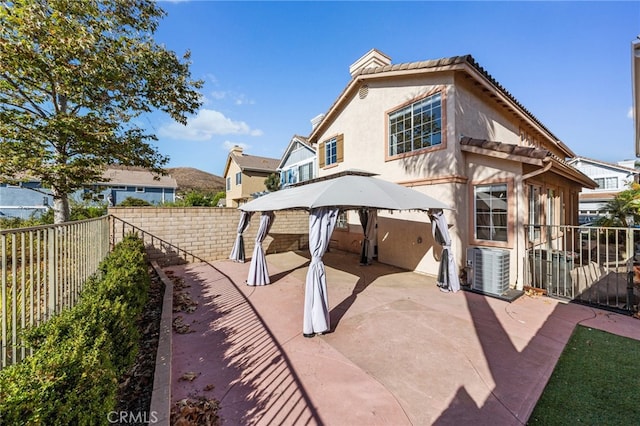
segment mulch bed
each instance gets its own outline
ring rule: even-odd
[[[126,421],[125,425],[146,425],[155,423],[155,414],[150,412],[157,349],[159,337],[164,291],[164,284],[152,266],[148,267],[151,280],[149,299],[138,326],[141,335],[140,346],[137,356],[132,366],[122,377],[119,382],[118,403],[115,410],[119,417]],[[220,419],[218,415],[219,405],[218,401],[198,396],[177,401],[172,407],[171,414],[171,425],[179,426],[196,425],[220,425]],[[174,311],[179,310],[190,312],[197,309],[197,305],[186,298],[181,291],[180,285],[171,274],[168,274],[174,283]],[[175,309],[176,299],[182,309]],[[176,332],[189,332],[189,330],[176,330]]]

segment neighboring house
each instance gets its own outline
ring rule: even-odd
[[[282,189],[294,184],[312,179],[317,176],[316,163],[316,150],[308,142],[307,138],[299,135],[294,135],[286,149],[279,164],[277,169],[280,174],[280,184]]]
[[[174,202],[177,188],[177,183],[175,179],[169,175],[159,176],[146,169],[140,167],[110,166],[103,174],[103,180],[95,183],[85,190],[82,195],[87,195],[91,194],[89,189],[93,189],[93,199],[100,201],[107,201],[110,206],[118,205],[128,197],[144,200],[151,204],[156,205],[168,202]],[[79,198],[76,194],[75,198]]]
[[[39,181],[30,178],[29,180],[12,185],[10,184],[0,183],[0,218],[14,218],[27,219],[33,216],[39,216],[49,208],[53,206],[53,198],[48,189],[42,188]]]
[[[572,225],[578,223],[578,196],[583,187],[595,189],[596,183],[564,161],[575,154],[521,104],[469,55],[393,65],[390,58],[373,48],[350,67],[351,80],[307,138],[317,149],[320,177],[353,169],[375,172],[380,178],[413,188],[450,205],[454,210],[445,212],[453,242],[453,252],[460,268],[471,264],[466,249],[475,247],[499,249],[508,256],[508,285],[522,289],[527,248],[545,243],[546,234],[524,232],[527,225]],[[438,273],[440,249],[432,242],[430,221],[424,212],[379,213],[377,236],[377,254],[381,262],[433,275]],[[332,246],[357,252],[363,234],[356,214],[349,213],[347,226],[333,233]]]
[[[265,181],[270,174],[277,173],[277,168],[280,161],[276,159],[243,154],[243,148],[239,146],[235,146],[230,152],[227,159],[223,175],[226,183],[226,207],[238,207],[253,198],[251,194],[258,193],[266,190]]]
[[[176,180],[169,176],[157,176],[143,168],[112,166],[103,173],[103,179],[71,194],[71,198],[79,202],[84,202],[89,196],[93,201],[106,202],[112,205],[118,204],[128,197],[141,199],[153,204],[158,204],[175,201]],[[34,216],[38,216],[45,212],[48,208],[53,207],[53,198],[49,189],[43,188],[37,179],[28,179],[15,185],[0,184],[0,217],[16,217],[25,219]]]
[[[576,157],[567,162],[596,182],[597,187],[593,189],[586,189],[579,195],[579,206],[580,224],[584,224],[592,222],[600,215],[599,210],[605,206],[607,202],[613,199],[619,192],[629,188],[629,184],[633,182],[638,182],[640,174],[640,170],[618,164],[615,164],[583,157]],[[629,164],[633,167],[633,159]]]

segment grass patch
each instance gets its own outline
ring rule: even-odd
[[[529,424],[556,425],[580,424],[595,425],[614,425],[637,424],[640,418],[640,341],[582,326],[577,326],[567,344],[529,420]]]

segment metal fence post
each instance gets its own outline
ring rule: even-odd
[[[47,231],[47,245],[48,257],[47,262],[48,266],[47,289],[48,298],[47,319],[51,318],[51,316],[55,314],[56,310],[57,297],[56,276],[57,275],[56,268],[56,247],[55,228],[49,228]]]

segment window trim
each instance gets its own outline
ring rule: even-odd
[[[526,236],[529,243],[542,243],[543,234],[542,232],[546,220],[545,213],[545,209],[544,205],[546,200],[545,198],[543,185],[535,182],[525,183],[526,187],[527,217],[526,224],[530,226]],[[536,190],[537,192],[537,198],[532,198]],[[532,212],[532,201],[534,210]]]
[[[326,169],[336,167],[344,161],[344,133],[336,134],[331,136],[324,139],[323,141],[319,142],[316,156],[318,164],[318,169]],[[326,143],[336,139],[336,162],[326,165]]]
[[[514,193],[514,178],[505,177],[487,180],[469,182],[469,225],[470,245],[492,247],[513,249],[517,237],[514,232],[515,216],[515,205],[517,194]],[[499,185],[506,185],[507,189],[507,241],[495,241],[479,239],[476,236],[475,188],[478,186]]]
[[[384,146],[385,162],[392,161],[426,153],[441,150],[447,148],[447,111],[446,90],[445,86],[440,85],[433,88],[424,94],[394,107],[384,112],[385,128]],[[391,114],[434,95],[440,93],[441,111],[441,142],[440,144],[427,147],[416,150],[393,155],[389,154],[389,141],[390,133],[389,118]]]
[[[598,185],[598,187],[594,190],[599,191],[606,191],[619,190],[619,177],[617,176],[602,176],[600,177],[594,177],[593,179]],[[611,187],[612,186],[607,186],[607,183],[613,181],[614,181],[615,185]],[[602,181],[603,186],[600,186],[599,182],[597,181]]]
[[[333,137],[326,141],[325,140],[323,153],[324,157],[324,161],[325,167],[333,166],[333,165],[338,163],[337,158],[338,160],[337,149],[338,141],[337,137]],[[334,158],[334,155],[329,153],[331,145],[335,148],[335,161],[328,162],[329,160]]]

